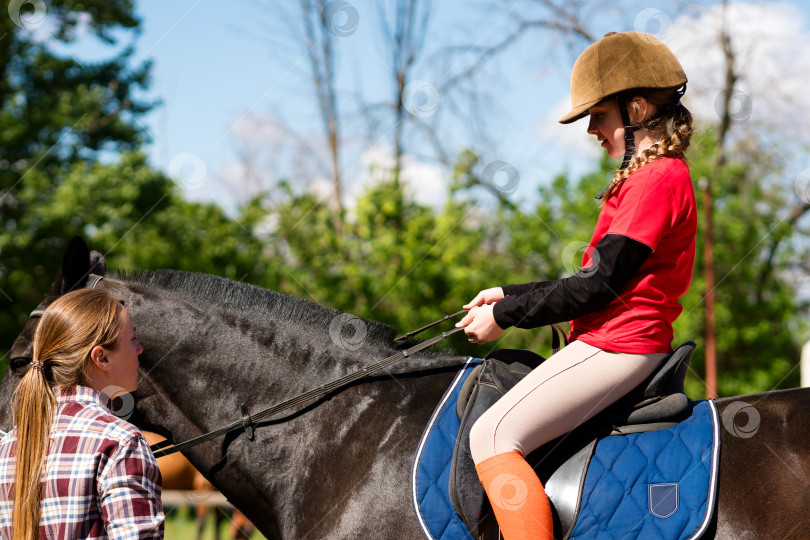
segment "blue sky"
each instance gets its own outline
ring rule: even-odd
[[[153,58],[155,63],[152,93],[164,100],[164,105],[150,116],[148,122],[156,142],[150,151],[153,161],[165,169],[178,152],[189,152],[202,157],[210,172],[218,170],[233,156],[232,131],[236,123],[247,114],[265,113],[280,114],[316,134],[319,129],[318,118],[312,113],[312,90],[296,68],[305,68],[305,58],[292,48],[281,53],[289,55],[280,62],[270,36],[264,36],[263,17],[273,17],[243,2],[234,2],[231,10],[224,10],[221,4],[208,1],[166,3],[150,0],[139,3],[138,10],[143,18],[144,31],[138,42],[139,56]],[[526,119],[541,117],[551,100],[564,95],[567,74],[558,73],[552,84],[523,85],[521,80],[538,67],[520,63],[519,55],[513,54],[499,61],[501,72],[520,73],[519,82],[503,81],[503,109],[513,111],[512,122],[502,124],[503,133],[518,140],[535,140],[534,125]],[[344,90],[361,82],[364,93],[373,98],[384,97],[386,89],[383,82],[368,75],[386,69],[385,59],[378,54],[379,44],[372,3],[356,1],[360,22],[356,32],[339,41],[344,55],[338,63],[338,86]],[[434,3],[431,30],[436,34],[459,33],[453,27],[465,18],[466,1]],[[499,30],[497,21],[487,21],[475,29],[481,40],[493,38]],[[417,70],[415,77],[429,79]]]
[[[185,153],[200,157],[212,180],[191,197],[217,200],[227,205],[229,195],[215,178],[235,159],[235,136],[240,120],[251,114],[280,116],[314,138],[319,134],[318,118],[313,112],[312,91],[301,71],[306,65],[305,58],[270,26],[272,1],[263,2],[196,0],[142,0],[135,5],[144,23],[136,44],[137,58],[154,60],[153,81],[149,94],[164,101],[145,121],[154,139],[148,150],[153,164],[167,171],[174,158]],[[580,172],[589,169],[599,152],[561,143],[573,131],[584,132],[584,124],[558,131],[551,110],[567,98],[569,68],[582,45],[566,48],[536,34],[531,38],[522,40],[491,64],[491,80],[485,81],[492,96],[486,136],[499,142],[493,157],[515,164],[524,180],[520,189],[527,190],[564,169]],[[345,96],[359,92],[371,100],[386,96],[387,87],[379,74],[387,68],[382,56],[374,3],[367,0],[350,0],[360,17],[356,31],[339,41],[342,53],[338,63],[338,86]],[[441,43],[489,43],[508,30],[508,11],[486,11],[477,4],[456,0],[434,1],[427,50],[434,50]],[[633,30],[640,18],[657,3],[620,0],[608,12],[588,14],[597,30]],[[436,85],[457,66],[437,71],[426,63],[413,76]],[[104,56],[108,52],[95,43],[84,43],[73,50],[81,58]],[[457,122],[445,132],[461,147],[470,135],[465,126]],[[662,21],[676,19],[679,13],[695,9],[695,4],[681,3],[669,11]],[[787,2],[801,11],[805,33],[810,15],[808,2]],[[531,0],[517,0],[503,4],[518,11],[532,4]],[[350,170],[358,170],[359,156],[348,156]],[[352,98],[346,97],[346,109],[353,108]],[[657,31],[654,22],[649,31]],[[287,2],[288,10],[296,3]]]

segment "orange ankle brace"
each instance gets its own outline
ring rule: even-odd
[[[504,540],[553,540],[553,522],[549,503],[543,487],[535,472],[519,452],[514,451],[495,455],[476,465],[476,470],[490,501],[503,536]]]

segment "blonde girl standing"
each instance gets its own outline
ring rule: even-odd
[[[108,292],[100,289],[84,289],[66,294],[52,303],[43,314],[35,333],[32,364],[14,393],[14,428],[0,442],[0,538],[17,540],[53,539],[162,538],[164,516],[160,499],[161,477],[154,457],[139,429],[111,413],[110,402],[117,394],[137,390],[138,354],[143,351],[135,336],[135,328],[126,309]]]

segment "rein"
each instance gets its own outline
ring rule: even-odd
[[[280,412],[302,405],[314,399],[320,399],[342,387],[372,375],[391,366],[401,360],[430,347],[465,328],[459,327],[442,333],[407,349],[398,352],[374,364],[367,366],[275,405],[253,414],[249,413],[246,406],[242,404],[241,408],[242,418],[219,429],[174,445],[168,439],[150,446],[155,458],[166,456],[192,447],[233,431],[243,429],[252,441],[254,437],[254,424],[268,420]],[[401,345],[410,338],[428,329],[467,312],[466,310],[461,310],[394,339],[394,345]],[[552,350],[555,354],[560,348],[560,340],[568,344],[564,333],[559,325],[552,324]],[[101,275],[89,274],[86,288],[94,288],[104,279]],[[46,309],[37,308],[30,313],[29,318],[37,318],[42,316]]]
[[[431,346],[464,329],[460,327],[444,332],[410,348],[396,353],[376,363],[353,372],[331,382],[305,392],[278,404],[251,415],[244,404],[241,406],[242,418],[224,427],[178,444],[173,444],[167,440],[155,444],[150,447],[156,458],[182,451],[230,432],[240,429],[245,430],[250,440],[254,438],[254,424],[270,419],[275,415],[288,409],[302,405],[314,399],[323,397],[344,386],[369,376]],[[461,310],[395,339],[394,344],[400,344],[421,332],[466,312],[466,310]],[[561,327],[556,323],[552,325],[552,353],[559,352],[561,341],[567,345],[567,339]]]
[[[230,432],[243,428],[248,434],[249,439],[253,439],[254,424],[269,419],[278,413],[303,404],[315,399],[324,397],[336,390],[351,383],[369,376],[392,365],[401,360],[432,346],[442,340],[465,329],[461,327],[447,331],[405,350],[396,353],[374,364],[362,368],[333,381],[302,393],[292,398],[254,414],[249,414],[243,403],[241,411],[244,417],[224,427],[178,444],[173,444],[167,440],[155,444],[150,447],[156,459],[176,452],[182,451]],[[466,312],[466,309],[445,317],[426,326],[397,338],[393,341],[398,344],[415,335],[442,322]]]

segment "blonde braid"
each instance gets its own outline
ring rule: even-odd
[[[668,135],[642,152],[633,159],[628,167],[617,172],[602,198],[603,205],[617,191],[626,178],[645,165],[662,157],[675,157],[682,156],[688,148],[693,134],[692,123],[692,115],[682,104],[678,104],[673,109],[671,113],[663,118],[656,119],[656,124],[662,121],[672,124],[672,133]]]

